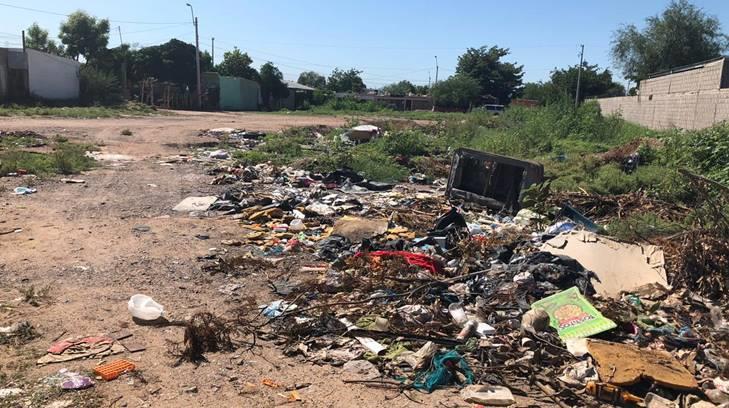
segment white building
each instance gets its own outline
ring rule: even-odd
[[[81,64],[77,61],[30,49],[10,48],[0,48],[0,103],[22,101],[29,98],[58,101],[67,100],[75,100],[79,98],[80,88],[79,72]]]

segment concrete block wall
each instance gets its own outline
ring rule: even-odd
[[[729,120],[729,89],[715,89],[697,92],[673,93],[648,97],[644,95],[597,99],[603,114],[620,114],[625,120],[654,129],[668,129],[672,128],[693,129],[699,129],[709,127],[721,121]]]
[[[641,96],[662,95],[673,93],[681,93],[699,91],[720,89],[722,80],[724,60],[722,59],[704,64],[703,67],[644,80],[640,82],[640,92]]]

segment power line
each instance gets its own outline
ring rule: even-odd
[[[0,6],[28,11],[36,12],[41,13],[58,16],[67,17],[71,14],[67,14],[32,8],[13,5],[4,3],[0,3]],[[110,20],[108,21],[115,23],[129,24],[152,25],[168,25],[183,24],[180,22],[146,22],[136,21],[114,20]]]

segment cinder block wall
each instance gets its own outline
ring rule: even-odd
[[[621,114],[624,119],[654,129],[667,129],[671,128],[698,129],[709,127],[716,123],[729,119],[729,89],[721,89],[724,72],[725,59],[705,63],[702,68],[672,74],[640,81],[640,96],[606,98],[597,100],[604,114]]]
[[[721,121],[729,120],[729,89],[718,89],[698,92],[674,93],[662,95],[653,95],[650,99],[644,95],[637,96],[620,97],[597,99],[603,114],[619,114],[626,120],[654,129],[667,129],[671,128],[698,129],[709,127]]]

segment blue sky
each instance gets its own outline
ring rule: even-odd
[[[581,0],[465,1],[395,0],[345,1],[316,0],[310,1],[192,0],[199,20],[201,48],[211,50],[211,38],[215,36],[215,59],[219,63],[225,51],[237,46],[252,56],[256,67],[267,61],[275,62],[287,79],[295,80],[303,70],[312,70],[328,75],[334,67],[361,69],[366,85],[376,88],[404,78],[419,85],[435,79],[435,55],[439,56],[440,80],[453,74],[458,56],[468,47],[497,45],[511,50],[508,60],[524,65],[526,81],[545,80],[554,67],[563,67],[578,63],[579,44],[585,44],[585,59],[602,67],[611,67],[609,49],[613,31],[623,24],[633,23],[642,26],[646,17],[660,13],[670,1],[666,0],[619,0],[601,1]],[[63,16],[6,7],[12,5],[63,14],[82,9],[93,15],[111,19],[113,30],[109,46],[119,45],[117,26],[121,27],[124,42],[146,46],[165,42],[172,37],[194,43],[194,32],[185,0],[124,1],[76,0],[67,1],[31,0],[20,1],[0,0],[0,46],[18,46],[21,31],[36,21],[56,38]],[[694,0],[693,3],[719,18],[725,30],[729,32],[729,0]],[[139,23],[174,23],[170,24],[143,24]]]

